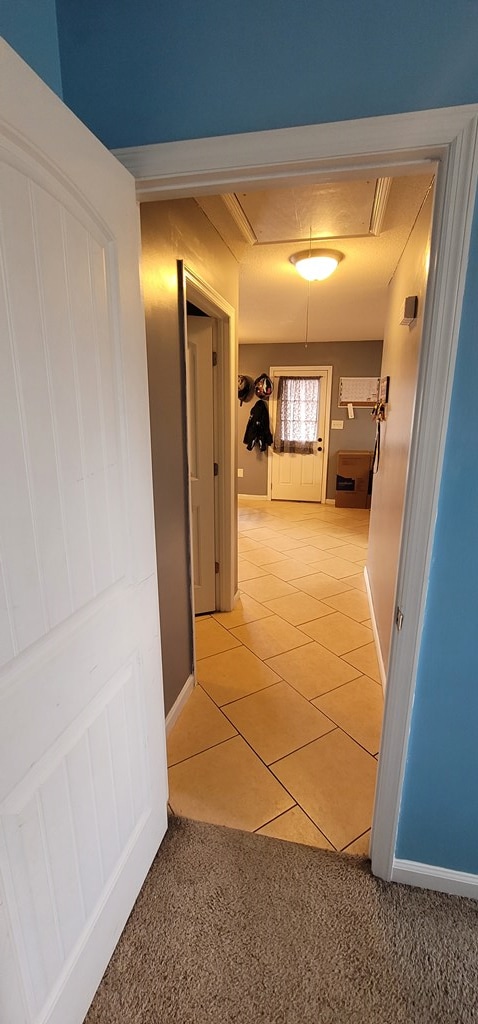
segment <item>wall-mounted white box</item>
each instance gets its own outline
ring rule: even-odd
[[[331,423],[331,429],[338,430],[344,429],[343,428],[343,420],[332,420]]]

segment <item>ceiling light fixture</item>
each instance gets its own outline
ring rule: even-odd
[[[305,279],[309,281],[318,281],[324,280],[333,273],[344,256],[341,252],[333,250],[311,248],[294,254],[289,257],[290,262],[294,265],[299,274]]]

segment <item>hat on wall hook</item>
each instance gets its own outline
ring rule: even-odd
[[[264,399],[268,399],[273,391],[273,385],[271,380],[267,374],[263,373],[254,381],[254,390],[257,397]]]
[[[238,397],[241,406],[249,397],[251,393],[253,386],[252,378],[245,375],[239,374],[238,377]]]

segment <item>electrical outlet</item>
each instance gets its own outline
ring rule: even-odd
[[[332,420],[331,423],[331,429],[338,430],[342,430],[343,428],[343,420]]]
[[[244,474],[243,468],[238,468],[237,473],[238,478],[243,478]]]

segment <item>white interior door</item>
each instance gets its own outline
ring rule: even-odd
[[[326,491],[328,424],[330,405],[330,391],[329,368],[293,367],[271,368],[271,376],[274,386],[271,408],[271,416],[274,439],[278,436],[280,429],[278,414],[279,377],[294,378],[315,378],[318,383],[317,410],[317,425],[312,454],[303,454],[275,451],[273,446],[269,449],[270,457],[270,492],[272,500],[311,501],[318,502],[325,501]]]
[[[144,324],[138,280],[139,231],[133,179],[5,43],[0,43],[2,64],[0,294],[0,866],[0,1019],[11,1024],[80,1024],[166,828],[167,789],[152,498]]]
[[[188,387],[188,435],[193,557],[194,599],[194,612],[198,614],[214,611],[216,607],[214,456],[213,331],[213,322],[210,317],[187,316]]]

